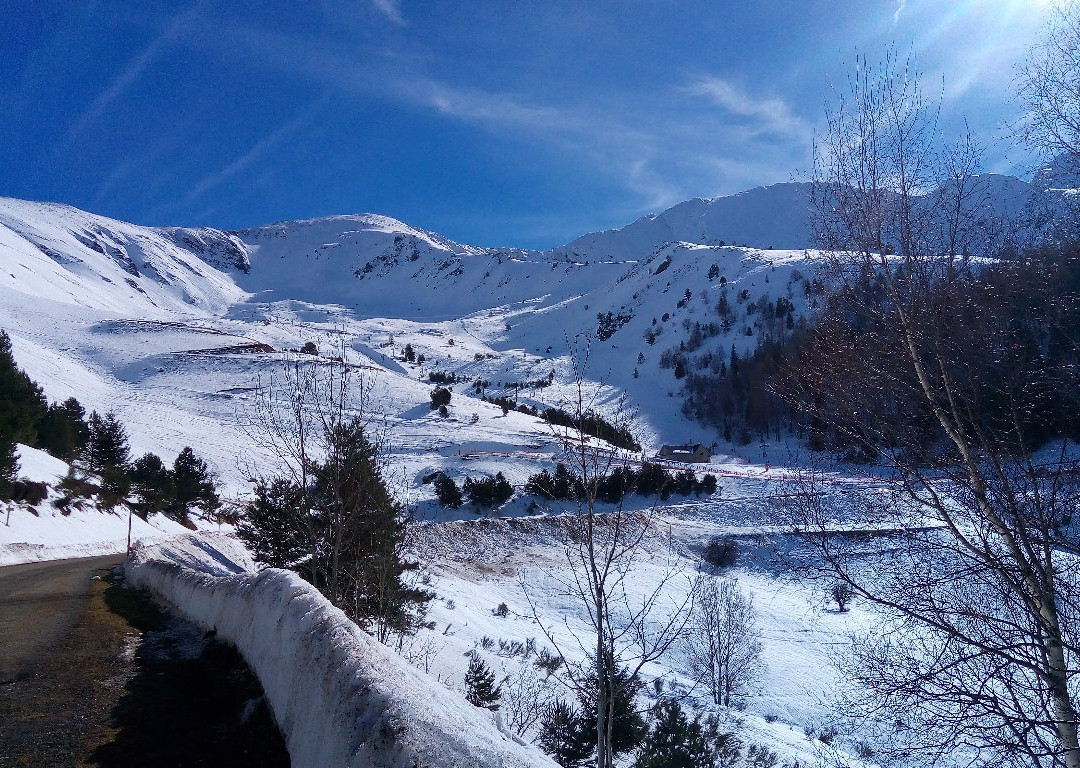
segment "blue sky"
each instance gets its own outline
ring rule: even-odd
[[[890,43],[917,56],[927,91],[942,97],[944,132],[958,132],[964,118],[987,147],[986,169],[1026,174],[1033,160],[1007,135],[1018,109],[1010,97],[1015,65],[1036,38],[1049,8],[1045,0],[851,0],[794,2],[589,1],[280,0],[159,2],[9,0],[0,32],[0,137],[0,195],[62,202],[137,223],[232,228],[339,213],[378,212],[478,245],[553,246],[586,232],[613,227],[691,197],[725,195],[755,186],[806,177],[814,129],[822,125],[825,104],[843,87],[859,53],[875,60]]]

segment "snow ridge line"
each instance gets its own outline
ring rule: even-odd
[[[464,698],[417,670],[351,622],[313,587],[292,572],[277,569],[251,570],[250,560],[234,540],[211,534],[197,534],[160,545],[138,545],[124,568],[129,582],[160,597],[181,615],[235,646],[261,682],[273,715],[282,731],[294,768],[388,768],[397,766],[510,768],[555,767],[554,763],[534,747],[519,745],[499,732],[488,713],[466,703]]]

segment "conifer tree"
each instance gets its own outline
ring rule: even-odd
[[[85,446],[89,436],[89,430],[85,420],[85,411],[77,399],[72,397],[61,403],[53,403],[42,415],[37,425],[38,441],[37,446],[57,457],[69,462],[78,456]]]
[[[14,491],[13,484],[16,480],[19,468],[18,459],[15,453],[15,443],[0,434],[0,500],[6,500],[11,499]]]
[[[493,711],[498,710],[500,706],[501,688],[496,685],[494,672],[489,669],[478,654],[474,653],[465,676],[466,696],[467,701],[475,706],[489,709]]]
[[[493,508],[501,506],[513,496],[513,487],[500,471],[493,477],[488,477],[477,479],[467,478],[463,485],[463,491],[476,506],[483,508]]]
[[[370,381],[361,377],[357,393],[353,368],[345,362],[345,348],[331,358],[330,365],[297,362],[282,371],[285,389],[293,394],[289,409],[281,409],[274,383],[258,389],[248,433],[254,442],[269,449],[280,460],[280,472],[276,476],[251,478],[257,490],[239,532],[261,561],[294,569],[324,594],[328,600],[383,643],[393,635],[413,632],[420,625],[430,593],[411,584],[408,576],[420,566],[405,556],[405,538],[409,517],[389,491],[382,475],[385,458],[378,432],[367,430],[365,404]]]
[[[32,445],[36,442],[36,426],[41,417],[46,411],[47,403],[39,386],[31,380],[29,376],[16,365],[13,354],[9,335],[0,329],[0,444],[6,445],[21,442]]]
[[[635,768],[713,768],[716,763],[716,751],[699,717],[690,720],[676,700],[665,699],[657,703],[653,710],[654,721],[651,729],[643,742],[635,763]]]
[[[213,513],[221,505],[216,491],[213,477],[204,461],[195,455],[192,448],[185,446],[175,460],[172,468],[173,494],[172,513],[179,521],[187,518],[192,507],[198,508],[205,513]]]
[[[419,568],[417,564],[406,559],[403,552],[406,521],[402,508],[391,495],[380,473],[378,446],[369,440],[362,422],[357,418],[331,426],[328,441],[330,451],[326,461],[313,467],[311,493],[317,542],[316,583],[356,620],[373,631],[382,642],[392,633],[412,630],[430,596],[426,591],[406,585],[405,573]]]
[[[439,474],[434,481],[434,486],[438,500],[443,506],[453,509],[460,508],[464,502],[461,490],[457,484],[452,478],[445,474]]]
[[[256,561],[275,568],[292,568],[309,553],[305,527],[297,517],[296,511],[303,508],[303,493],[300,487],[286,478],[279,477],[268,480],[259,480],[254,490],[254,497],[246,504],[243,515],[237,527],[237,535],[251,551]]]
[[[111,509],[126,498],[131,489],[131,480],[129,472],[129,446],[127,434],[122,424],[113,412],[108,412],[103,418],[95,411],[91,415],[88,425],[89,429],[89,437],[84,453],[84,458],[91,472],[101,475],[101,489],[99,495],[99,504],[106,509]]]
[[[648,732],[647,724],[635,705],[635,700],[642,687],[641,681],[626,668],[617,665],[609,658],[608,662],[609,676],[604,682],[606,686],[605,698],[609,703],[608,710],[610,717],[610,747],[612,755],[624,754],[636,749]],[[590,724],[596,723],[596,702],[600,700],[598,688],[598,678],[594,673],[579,693],[584,716]]]
[[[174,500],[174,490],[173,475],[158,456],[152,453],[146,453],[133,463],[130,475],[133,491],[138,497],[133,506],[145,520],[150,514],[164,512]]]
[[[90,472],[102,473],[108,470],[125,470],[129,461],[130,451],[127,432],[113,411],[107,412],[104,417],[93,411],[88,422],[88,438],[84,453],[84,459]]]
[[[556,699],[546,711],[541,720],[537,741],[538,745],[560,765],[564,768],[578,768],[585,765],[593,753],[595,746],[594,724],[585,718],[572,704],[561,699]]]
[[[452,397],[452,391],[447,388],[438,386],[430,392],[431,409],[436,410],[449,404]]]
[[[541,471],[529,477],[524,487],[526,493],[550,500],[556,498],[553,491],[554,479],[551,473],[546,469],[542,469]]]

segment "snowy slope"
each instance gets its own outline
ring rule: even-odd
[[[575,379],[583,371],[591,405],[613,417],[626,405],[637,414],[636,432],[649,453],[665,442],[715,442],[716,433],[683,417],[681,387],[670,365],[670,351],[692,345],[692,364],[706,368],[735,351],[745,355],[778,320],[764,312],[780,298],[791,304],[793,319],[813,311],[817,257],[807,246],[807,185],[781,184],[719,199],[690,201],[617,230],[589,235],[548,252],[466,246],[384,216],[368,214],[279,223],[228,234],[212,229],[154,228],[131,225],[59,205],[0,199],[0,325],[11,334],[17,359],[53,400],[77,395],[90,409],[115,409],[129,427],[135,455],[151,450],[168,459],[186,443],[198,447],[235,493],[243,488],[236,447],[248,441],[239,426],[253,386],[308,340],[325,354],[338,354],[376,374],[375,397],[392,430],[411,495],[422,502],[430,493],[414,479],[436,468],[464,469],[453,453],[460,445],[489,447],[493,455],[527,451],[550,457],[551,434],[541,422],[479,402],[478,393],[508,397],[533,405],[566,407],[576,395]],[[441,421],[424,408],[433,370],[457,378],[450,419]],[[1031,186],[1008,177],[985,177],[994,211],[1022,207]],[[423,364],[402,361],[405,344],[424,357]],[[721,298],[731,307],[726,319],[718,310]],[[244,460],[269,461],[256,451]]]
[[[73,505],[65,515],[51,503],[58,497],[57,484],[68,472],[69,465],[38,450],[19,444],[17,451],[21,477],[49,484],[49,495],[43,502],[33,507],[8,502],[0,508],[0,565],[105,554],[122,553],[125,549],[130,521],[132,540],[156,541],[190,533],[188,529],[162,515],[154,515],[145,521],[137,516],[129,516],[127,509],[122,507],[112,511],[103,511],[91,505]]]
[[[171,313],[198,310],[220,313],[244,296],[233,281],[195,251],[179,247],[162,231],[132,225],[86,213],[68,206],[0,198],[0,244],[5,268],[0,275],[0,289],[72,305],[115,312],[136,311],[147,317],[159,317]],[[219,233],[221,247],[232,238]]]
[[[711,535],[740,534],[746,563],[723,574],[754,600],[762,637],[762,678],[744,709],[737,713],[714,707],[687,673],[686,645],[677,644],[643,669],[646,702],[655,698],[651,682],[658,677],[691,708],[718,713],[727,728],[736,730],[745,744],[767,745],[789,765],[861,765],[852,753],[855,740],[840,740],[831,747],[817,740],[815,733],[828,729],[835,717],[826,695],[839,682],[830,657],[854,633],[874,620],[861,604],[842,615],[823,603],[824,590],[782,578],[776,568],[756,562],[752,552],[770,553],[773,543],[756,537],[756,530],[729,525],[723,506],[713,500],[686,517],[674,509],[657,509],[656,533],[648,537],[617,591],[625,590],[627,605],[640,606],[662,585],[649,626],[662,624],[672,606],[682,603],[693,577],[713,578],[700,567],[699,550]],[[462,690],[468,653],[477,653],[504,681],[504,687],[535,677],[533,659],[508,650],[511,642],[534,642],[539,650],[562,652],[570,664],[584,661],[591,629],[585,605],[568,593],[569,567],[558,517],[539,517],[472,524],[450,523],[425,526],[414,532],[414,549],[423,553],[438,596],[429,613],[436,626],[417,635],[405,652],[455,689]],[[541,675],[531,683],[534,697],[574,697],[555,680]],[[492,612],[502,602],[510,609],[505,617]],[[620,604],[611,619],[617,624],[623,619]],[[534,609],[544,629],[533,620]]]
[[[88,409],[115,410],[129,430],[134,457],[151,450],[169,462],[184,445],[191,445],[221,477],[226,497],[242,496],[247,472],[275,470],[275,457],[252,441],[249,424],[255,388],[298,359],[325,368],[338,355],[365,381],[369,410],[387,430],[391,487],[419,519],[435,521],[418,547],[430,561],[440,599],[431,612],[437,628],[417,640],[442,649],[431,659],[432,670],[456,686],[464,668],[461,654],[498,632],[523,641],[537,630],[522,618],[527,600],[518,580],[520,569],[532,567],[538,585],[561,568],[562,543],[539,528],[517,537],[506,523],[476,524],[477,509],[444,510],[423,478],[442,470],[458,480],[502,471],[515,486],[559,457],[561,443],[542,420],[480,401],[479,393],[511,397],[526,404],[573,407],[580,372],[588,404],[614,418],[624,407],[637,412],[635,431],[648,455],[665,442],[718,441],[717,433],[687,420],[681,413],[680,383],[664,356],[692,346],[692,365],[706,367],[735,351],[744,355],[784,319],[774,309],[779,298],[791,304],[793,320],[814,310],[821,256],[807,248],[806,187],[790,183],[730,197],[689,201],[615,231],[588,235],[553,251],[475,248],[376,214],[280,223],[233,233],[204,229],[138,227],[62,206],[0,199],[0,325],[11,334],[16,360],[54,401],[75,395]],[[748,733],[794,760],[815,758],[817,748],[802,731],[827,717],[820,698],[831,683],[828,656],[865,614],[838,617],[822,609],[817,594],[779,582],[766,568],[738,572],[761,610],[770,672],[745,718]],[[677,567],[689,574],[697,569],[697,549],[709,535],[750,531],[767,523],[763,499],[781,488],[785,470],[751,463],[723,443],[706,469],[721,477],[717,495],[664,509]],[[47,556],[116,545],[126,537],[126,521],[94,511],[66,518],[45,507],[12,509],[12,526],[0,526],[0,550]],[[569,647],[584,630],[580,613],[548,589],[537,608]],[[1027,184],[1000,177],[988,179],[1000,209],[1026,205]],[[429,409],[432,371],[456,378],[448,418]],[[661,547],[656,547],[631,577],[631,592],[641,598],[660,569]],[[54,484],[63,467],[24,451],[23,473]],[[684,659],[674,652],[648,672],[679,677]],[[531,500],[518,495],[500,513],[509,518],[529,514]],[[754,446],[754,459],[777,463],[786,446]],[[491,617],[492,606],[506,601],[517,615],[510,622]],[[135,535],[162,536],[178,533],[164,525]],[[318,345],[316,357],[295,353],[307,341]],[[424,360],[404,361],[406,343]],[[428,652],[414,647],[414,662]]]
[[[703,321],[722,290],[705,273],[716,262],[734,292],[744,278],[757,299],[765,269],[793,269],[801,254],[673,244],[656,246],[632,259],[580,261],[562,252],[493,251],[463,246],[381,216],[353,216],[274,225],[232,235],[212,230],[157,229],[133,226],[63,206],[0,199],[0,325],[10,332],[17,360],[54,400],[76,395],[89,409],[116,410],[130,429],[135,456],[153,450],[167,459],[185,444],[197,446],[226,481],[240,488],[235,446],[244,442],[237,418],[254,383],[306,341],[315,341],[326,354],[344,342],[348,359],[377,372],[379,405],[395,423],[395,441],[409,455],[478,441],[516,450],[551,438],[543,424],[515,413],[504,419],[496,408],[479,402],[467,385],[483,380],[486,394],[514,396],[535,404],[566,405],[576,373],[569,352],[578,334],[598,335],[598,314],[612,312],[619,327],[590,349],[585,377],[599,383],[596,407],[612,411],[625,391],[641,411],[640,431],[650,449],[663,440],[703,439],[709,436],[680,417],[669,379],[658,375],[658,355],[646,346],[643,334],[654,322],[668,326],[663,343],[677,343],[683,320]],[[430,386],[421,380],[433,369],[460,377],[450,422],[437,423],[423,407]],[[715,346],[747,348],[754,340],[734,332]],[[426,358],[423,366],[400,361],[406,342]],[[551,377],[552,385],[544,390],[517,386]],[[691,286],[695,300],[682,309],[675,306]],[[648,358],[634,378],[637,353]]]
[[[811,211],[810,186],[805,183],[783,183],[754,189],[733,195],[708,199],[698,198],[680,203],[660,213],[643,217],[623,228],[585,235],[569,243],[565,248],[573,252],[616,258],[625,258],[648,248],[667,242],[682,241],[705,244],[736,243],[762,248],[799,249],[813,247],[813,236],[809,224]]]

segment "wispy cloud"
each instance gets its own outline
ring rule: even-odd
[[[530,104],[518,96],[493,92],[481,89],[456,87],[432,79],[421,77],[401,77],[390,84],[394,95],[407,101],[430,108],[445,116],[467,121],[494,125],[505,124],[545,129],[571,127],[576,121],[567,111],[556,107]]]
[[[172,17],[164,30],[130,61],[120,73],[110,81],[91,103],[73,122],[67,134],[67,142],[71,143],[105,114],[110,106],[130,89],[161,54],[191,23],[198,13],[201,1]]]
[[[564,156],[576,158],[600,170],[604,175],[617,178],[634,193],[644,198],[644,207],[657,208],[674,201],[678,194],[672,185],[653,172],[653,163],[664,142],[657,132],[632,126],[633,121],[623,120],[624,115],[581,105],[558,105],[534,103],[522,95],[496,92],[452,85],[428,78],[415,77],[396,81],[391,87],[396,98],[433,110],[444,117],[469,123],[492,133],[520,138],[557,147]]]
[[[223,167],[199,180],[190,190],[185,199],[185,203],[195,200],[214,188],[231,179],[249,168],[284,140],[298,130],[306,120],[307,114],[297,117],[280,126],[272,132],[262,138],[241,155]]]
[[[752,125],[758,132],[786,136],[806,133],[806,123],[793,114],[786,102],[777,98],[759,98],[752,96],[725,79],[713,76],[704,76],[686,88],[687,92],[707,98],[733,116],[752,120]]]
[[[901,17],[906,7],[907,0],[898,0],[897,7],[893,15],[893,27],[895,28],[899,23]]]
[[[220,169],[204,177],[193,186],[184,201],[189,202],[198,198],[207,192],[250,168],[284,140],[298,131],[309,119],[316,110],[314,105],[263,137],[241,155]]]
[[[146,215],[147,220],[158,218],[173,212],[188,212],[192,206],[212,190],[253,168],[265,157],[269,155],[278,145],[304,128],[324,104],[326,100],[320,100],[264,136],[234,159],[219,169],[204,176],[195,183],[180,200],[155,208]]]
[[[489,89],[473,83],[452,82],[426,73],[435,64],[426,57],[387,56],[381,51],[359,54],[355,48],[325,44],[297,34],[262,28],[215,25],[201,41],[219,46],[225,55],[243,55],[263,66],[301,77],[364,102],[371,98],[394,101],[430,112],[436,118],[460,122],[514,144],[527,143],[552,153],[552,163],[590,169],[601,183],[626,190],[620,205],[638,212],[657,210],[695,195],[727,194],[753,185],[789,179],[791,167],[804,162],[811,130],[781,99],[754,99],[720,78],[703,77],[688,87],[637,88],[623,92],[605,90],[566,98],[524,90]],[[723,157],[740,157],[740,164],[724,163]]]
[[[658,210],[692,196],[736,191],[745,187],[789,178],[792,158],[800,159],[811,131],[779,100],[753,101],[732,88],[717,88],[726,99],[727,109],[741,118],[755,118],[749,129],[739,119],[733,124],[717,120],[714,115],[655,97],[629,108],[606,108],[601,105],[538,104],[519,95],[464,88],[425,78],[398,81],[394,87],[396,97],[434,110],[442,116],[475,124],[493,133],[508,134],[557,147],[564,156],[592,168],[622,186],[636,198],[640,210]],[[727,155],[744,158],[737,163],[722,159]]]
[[[134,147],[128,148],[110,171],[99,178],[88,208],[95,211],[112,201],[114,189],[128,187],[131,179],[138,179],[138,188],[145,199],[151,199],[175,180],[175,168],[170,161],[185,156],[185,142],[191,131],[201,119],[197,114],[191,114],[172,126],[173,130],[157,134],[149,147],[140,148]],[[150,167],[154,172],[148,176],[145,172]]]
[[[405,27],[407,23],[402,13],[401,6],[401,0],[371,0],[377,10],[393,23]]]

